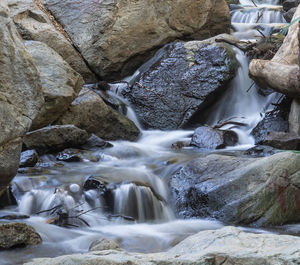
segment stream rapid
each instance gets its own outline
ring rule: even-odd
[[[103,238],[110,238],[118,241],[125,250],[141,252],[157,252],[167,250],[185,238],[202,230],[217,229],[224,225],[220,222],[208,219],[179,220],[175,217],[170,200],[167,182],[168,176],[200,154],[189,146],[177,151],[171,145],[179,141],[189,143],[193,131],[180,130],[174,131],[142,130],[142,134],[138,142],[118,141],[111,142],[113,147],[105,149],[95,149],[88,151],[88,156],[98,158],[99,162],[91,162],[89,158],[75,163],[57,162],[54,155],[45,155],[34,169],[18,173],[14,180],[13,188],[18,204],[0,211],[1,216],[9,214],[26,214],[31,217],[21,221],[33,226],[43,239],[43,244],[16,250],[1,251],[0,264],[20,264],[34,257],[52,257],[69,253],[86,252],[93,241]],[[248,58],[239,50],[234,48],[240,66],[225,95],[213,108],[207,123],[212,125],[221,120],[232,119],[246,123],[248,127],[235,129],[239,136],[239,146],[234,149],[244,149],[254,145],[254,140],[250,135],[251,131],[263,117],[265,113],[278,98],[278,94],[274,93],[268,96],[262,96],[254,88],[249,90],[252,83],[248,76]],[[258,27],[267,35],[275,28],[283,26],[285,22],[276,1],[259,1],[255,7],[252,1],[241,0],[240,8],[231,11],[233,29],[233,35],[242,40],[254,40],[259,34],[256,29]],[[51,224],[51,210],[58,206],[62,205],[61,209],[72,213],[74,217],[68,228]],[[109,184],[109,197],[106,202],[98,193],[104,191],[100,184],[97,190],[83,188],[88,178]],[[133,111],[128,107],[128,116],[139,125]],[[292,227],[288,226],[286,231],[299,231],[298,226]],[[250,231],[267,233],[267,231],[251,228]]]

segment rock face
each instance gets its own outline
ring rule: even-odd
[[[24,44],[17,31],[14,24],[10,19],[8,9],[6,5],[6,1],[0,1],[0,40],[1,38],[0,52],[0,133],[0,193],[16,174],[18,168],[22,142],[21,138],[27,131],[30,127],[33,120],[37,114],[39,109],[43,103],[42,90],[39,74],[35,66],[32,58],[25,48]]]
[[[26,47],[32,56],[39,71],[42,84],[45,103],[40,110],[37,116],[34,120],[31,129],[34,130],[39,129],[50,124],[56,120],[67,110],[69,106],[76,97],[84,84],[82,77],[69,66],[63,59],[63,58],[47,45],[41,42],[33,41],[26,41],[25,43]]]
[[[198,128],[197,128],[194,133],[192,137],[190,145],[195,146],[199,148],[210,149],[219,149],[224,148],[227,146],[234,146],[238,141],[238,136],[234,131],[226,130],[222,130],[214,129],[210,127],[206,126],[202,126]]]
[[[11,15],[12,18],[19,32],[24,40],[31,40],[43,42],[56,51],[74,70],[82,75],[86,82],[92,82],[96,81],[95,75],[89,70],[80,54],[76,50],[73,46],[71,42],[55,27],[49,18],[36,4],[35,0],[9,0],[8,3]]]
[[[175,42],[167,45],[162,49],[148,62],[139,69],[141,73],[133,82],[133,86],[124,94],[130,101],[142,125],[147,128],[164,129],[176,129],[184,127],[189,121],[194,116],[204,108],[208,106],[219,95],[225,91],[226,85],[234,76],[237,65],[234,52],[226,45],[215,43],[213,38],[205,41],[179,42]]]
[[[73,124],[78,127],[85,130],[89,133],[93,133],[99,137],[108,140],[116,140],[120,139],[127,140],[136,140],[139,135],[139,130],[134,124],[134,123],[116,111],[107,106],[98,94],[89,89],[83,88],[78,97],[74,100],[71,106],[67,112],[59,119],[58,124]]]
[[[224,0],[146,0],[139,1],[133,0],[111,0],[107,1],[89,0],[69,0],[65,1],[55,0],[42,0],[46,7],[64,28],[89,65],[102,79],[118,79],[131,73],[140,65],[151,57],[152,51],[175,39],[186,38],[202,39],[222,33],[229,32],[230,20],[228,6]]]
[[[300,219],[299,198],[300,194],[299,186],[300,174],[300,155],[289,152],[283,152],[264,158],[241,158],[217,155],[211,155],[194,160],[184,167],[171,177],[170,184],[173,198],[175,202],[175,207],[179,216],[188,218],[193,217],[204,217],[211,216],[226,222],[241,224],[274,225],[278,225],[290,222],[298,222]]]
[[[89,249],[89,251],[99,251],[112,249],[119,250],[121,249],[120,244],[116,241],[110,239],[104,238],[103,239],[94,241],[91,245]]]
[[[237,265],[299,265],[300,253],[299,249],[300,243],[299,237],[282,235],[246,233],[234,227],[226,227],[218,230],[213,230],[203,231],[187,238],[167,252],[146,254],[134,253],[113,250],[97,251],[86,254],[79,254],[63,256],[55,258],[44,258],[36,259],[25,264],[28,265],[36,265],[40,264],[49,265],[59,265],[63,264],[68,265],[74,264],[81,265],[86,265],[90,264],[97,265],[118,265],[122,264],[143,265],[193,265],[197,264],[202,265],[219,265],[223,264],[230,265],[232,264]]]
[[[35,245],[39,244],[43,241],[42,240],[40,236],[34,229],[34,228],[23,223],[3,223],[5,224],[0,224],[0,249],[8,249],[13,247],[17,247],[31,245]]]
[[[47,127],[27,133],[24,139],[24,144],[27,149],[34,149],[40,154],[51,152],[61,151],[66,148],[73,147],[77,147],[85,143],[88,139],[88,135],[86,131],[80,129],[72,125],[64,125],[60,126],[56,125],[57,126],[51,126]]]

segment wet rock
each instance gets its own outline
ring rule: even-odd
[[[27,133],[24,139],[24,144],[27,149],[35,149],[39,154],[43,154],[49,152],[63,151],[66,148],[75,147],[75,148],[80,146],[86,142],[88,138],[87,132],[72,125],[57,125],[55,126],[51,126],[47,127]]]
[[[107,191],[106,186],[104,182],[92,176],[89,176],[85,181],[83,187],[84,190],[89,190],[94,189],[99,190],[101,194],[105,194]]]
[[[270,156],[278,152],[279,151],[273,148],[273,147],[261,145],[257,145],[249,149],[244,152],[245,155],[248,155],[252,157],[263,157]]]
[[[56,156],[57,161],[72,162],[89,161],[93,162],[97,162],[100,160],[100,156],[95,154],[94,153],[94,152],[86,150],[74,149],[65,149]]]
[[[34,228],[23,223],[3,223],[5,224],[0,224],[0,249],[8,249],[14,247],[23,247],[29,245],[36,245],[41,244],[42,240],[40,236],[34,229]]]
[[[286,22],[290,23],[291,22],[294,15],[296,11],[297,7],[295,7],[290,9],[286,12],[283,12],[283,17],[285,18]]]
[[[34,0],[15,0],[13,1],[8,1],[8,5],[10,10],[10,14],[19,32],[24,40],[31,40],[43,42],[56,51],[70,66],[84,78],[86,82],[94,82],[97,80],[94,74],[89,70],[80,54],[77,52],[72,43],[62,31],[57,28],[57,23],[55,27],[48,15],[39,8]]]
[[[166,252],[152,253],[147,254],[139,253],[127,252],[120,250],[111,250],[92,252],[84,254],[77,254],[69,255],[53,258],[39,258],[24,264],[27,265],[51,265],[70,264],[75,261],[77,265],[83,265],[88,263],[96,265],[115,265],[120,264],[149,265],[178,265],[182,264],[189,265],[199,264],[204,265],[219,265],[223,264],[229,265],[233,264],[238,265],[298,265],[300,257],[299,245],[300,241],[299,237],[273,234],[259,234],[244,232],[234,227],[225,227],[218,230],[209,230],[200,232],[187,238]]]
[[[291,106],[291,107],[288,120],[289,122],[289,126],[290,132],[294,133],[298,135],[300,135],[300,100],[298,99],[293,99]]]
[[[80,147],[83,149],[84,149],[88,150],[101,148],[102,149],[113,147],[114,146],[110,143],[106,141],[105,141],[94,134],[90,134],[92,135],[90,136],[85,144]]]
[[[0,34],[1,38],[0,53],[0,132],[0,193],[9,183],[16,174],[18,169],[23,135],[28,131],[34,118],[37,114],[43,102],[42,92],[42,88],[38,71],[31,56],[26,49],[22,40],[10,16],[6,1],[0,1]]]
[[[78,162],[82,161],[80,157],[76,154],[72,153],[74,152],[62,151],[64,152],[61,152],[56,156],[56,160],[60,161],[69,162]]]
[[[89,133],[93,133],[99,137],[108,140],[129,140],[133,141],[137,139],[139,135],[139,130],[132,121],[106,105],[98,94],[87,88],[83,88],[79,95],[72,103],[72,104],[68,110],[57,122],[59,124],[73,124],[78,127],[85,130]]]
[[[61,24],[92,69],[103,79],[118,80],[132,73],[137,67],[150,58],[154,50],[175,39],[204,39],[222,33],[229,32],[230,24],[230,18],[227,3],[223,0],[196,0],[168,0],[164,1],[156,0],[150,2],[145,0],[138,1],[128,0],[107,1],[99,3],[88,0],[70,0],[66,1],[52,0],[42,0],[46,7]]]
[[[123,91],[124,96],[129,100],[136,113],[139,120],[145,128],[152,128],[165,130],[182,128],[186,126],[192,117],[197,115],[202,110],[210,105],[219,96],[227,89],[226,84],[234,77],[237,64],[233,50],[227,45],[214,42],[214,38],[205,41],[175,42],[167,45],[163,48],[149,61],[139,69],[140,74],[131,81],[133,86],[127,90]],[[217,37],[229,38],[226,34]]]
[[[84,82],[81,76],[70,67],[63,59],[63,58],[47,45],[41,42],[33,41],[25,41],[26,47],[32,56],[36,64],[40,74],[45,102],[36,118],[34,119],[31,130],[39,129],[52,123],[60,117],[64,113],[65,113],[69,106],[76,97],[82,88]]]
[[[120,244],[117,241],[106,238],[102,238],[104,239],[97,240],[92,243],[89,248],[89,251],[94,251],[111,250],[120,250],[121,248]]]
[[[267,145],[278,149],[287,150],[300,150],[300,136],[293,133],[277,132],[271,132],[267,135],[266,139],[261,142],[261,144]]]
[[[222,130],[216,129],[206,126],[201,126],[196,129],[192,137],[190,145],[200,148],[207,149],[221,149],[226,147],[227,146],[234,146],[238,141],[238,136],[234,131],[226,130]]]
[[[300,3],[300,1],[298,0],[284,0],[282,4],[283,5],[283,9],[284,11],[288,11],[293,8],[297,7]]]
[[[21,153],[20,161],[20,165],[18,165],[22,168],[23,167],[34,167],[36,163],[37,163],[39,158],[38,153],[34,150],[28,150]]]
[[[23,219],[27,219],[31,217],[27,215],[17,214],[10,214],[8,215],[4,215],[0,216],[0,219],[10,220]]]
[[[278,225],[300,221],[300,214],[298,206],[298,197],[300,194],[299,185],[300,163],[300,154],[295,154],[291,152],[283,152],[264,158],[245,158],[220,155],[211,155],[193,160],[170,178],[170,185],[174,202],[174,207],[180,217],[188,218],[195,217],[214,217],[227,223],[244,224],[253,224],[261,226],[274,225]]]
[[[6,207],[6,206],[17,205],[17,202],[15,197],[12,191],[12,189],[10,185],[4,189],[0,191],[0,209]]]

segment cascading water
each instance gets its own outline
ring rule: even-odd
[[[193,131],[144,131],[138,142],[113,141],[113,147],[102,150],[94,150],[92,155],[100,159],[98,163],[87,161],[73,163],[71,168],[68,163],[57,164],[54,157],[50,155],[42,157],[43,162],[31,172],[19,173],[14,181],[14,192],[18,201],[18,207],[9,208],[1,211],[2,215],[18,213],[27,214],[31,217],[23,221],[33,226],[42,237],[44,243],[39,246],[18,250],[18,256],[12,251],[5,251],[1,253],[0,264],[20,264],[29,258],[43,256],[55,256],[66,253],[87,251],[90,245],[94,240],[105,237],[116,239],[121,242],[123,248],[130,251],[151,252],[164,250],[190,235],[202,230],[219,228],[223,225],[213,220],[176,220],[168,202],[168,191],[165,179],[187,162],[200,154],[188,149],[177,151],[171,149],[171,145],[177,141],[188,142]],[[207,119],[210,124],[214,124],[221,120],[232,119],[245,123],[248,126],[235,129],[239,136],[239,144],[253,144],[253,140],[250,136],[250,132],[260,119],[270,103],[274,100],[276,94],[265,97],[258,94],[254,88],[250,89],[252,82],[248,76],[248,61],[246,56],[239,50],[235,48],[237,59],[240,64],[237,75],[232,82],[223,99],[214,108],[213,114]],[[264,4],[277,4],[276,1],[260,1],[255,7],[252,1],[241,0],[241,8],[232,12],[233,27],[237,30],[233,35],[241,39],[252,39],[260,33],[254,28],[259,26],[265,34],[266,30],[284,23],[277,6],[260,6]],[[130,108],[126,115],[138,123],[133,112]],[[91,180],[87,186],[87,179]]]

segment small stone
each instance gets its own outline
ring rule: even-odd
[[[94,241],[90,246],[89,249],[89,251],[96,251],[109,250],[113,249],[114,250],[119,250],[121,249],[120,244],[116,241],[106,238],[102,238],[104,239]]]

